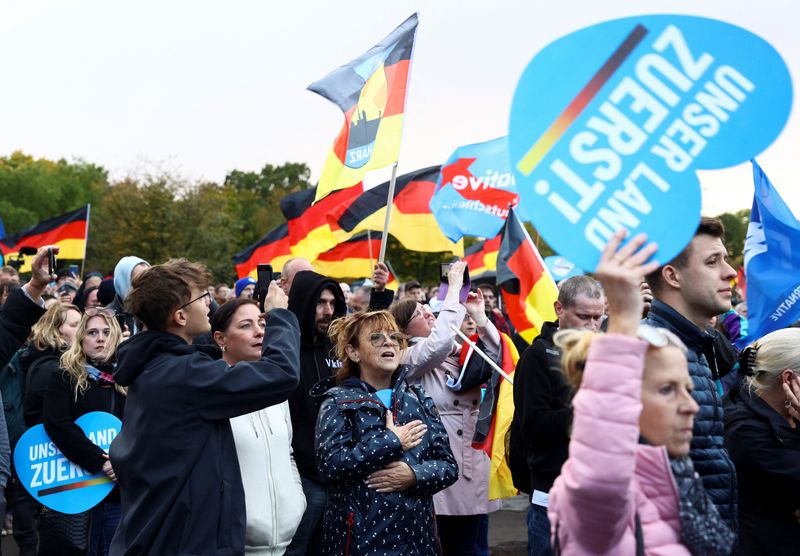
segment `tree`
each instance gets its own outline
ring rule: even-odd
[[[729,262],[735,269],[743,264],[743,254],[744,244],[750,219],[751,209],[743,209],[733,213],[725,213],[718,215],[717,219],[721,220],[725,228],[724,242],[729,254]]]
[[[0,158],[0,216],[3,220],[8,235],[34,225],[40,221],[75,209],[88,203],[95,204],[107,186],[107,171],[100,166],[80,160],[69,162],[63,159],[53,161],[42,158],[36,159],[17,150],[9,156]]]

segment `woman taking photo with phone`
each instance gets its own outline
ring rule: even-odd
[[[357,313],[338,319],[330,325],[329,334],[335,343],[336,357],[344,363],[335,376],[335,387],[323,382],[314,387],[311,394],[322,401],[317,426],[316,451],[320,474],[329,489],[324,519],[323,553],[327,555],[439,555],[440,551],[435,525],[432,496],[454,482],[459,474],[445,431],[431,399],[420,386],[412,386],[407,381],[408,367],[400,364],[400,350],[405,342],[391,314],[385,311]]]
[[[244,488],[246,511],[245,553],[278,556],[284,553],[291,542],[305,511],[306,503],[299,473],[292,455],[292,430],[288,400],[230,420]],[[231,366],[241,361],[259,361],[262,356],[262,346],[265,339],[265,323],[256,301],[246,298],[235,298],[220,306],[212,318],[212,332],[214,341],[222,350],[222,358]]]
[[[75,421],[84,414],[97,411],[110,413],[122,419],[125,400],[125,391],[114,383],[113,372],[117,347],[121,338],[120,328],[112,311],[100,308],[87,308],[78,326],[72,346],[62,355],[60,362],[61,369],[51,375],[44,402],[44,427],[53,442],[66,458],[92,474],[103,472],[112,482],[116,480],[112,464],[107,453],[90,441]],[[88,555],[106,555],[121,515],[119,491],[116,487],[103,501],[88,512],[89,530]],[[42,546],[52,546],[54,553],[65,554],[67,549],[50,544],[43,531],[40,537],[40,555]]]

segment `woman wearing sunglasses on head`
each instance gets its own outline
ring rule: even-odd
[[[334,321],[328,332],[334,341],[337,357],[344,363],[335,376],[335,387],[321,382],[311,392],[322,401],[317,425],[316,450],[320,473],[328,488],[328,501],[325,512],[323,554],[439,555],[440,551],[435,525],[432,495],[456,481],[458,471],[445,430],[431,399],[420,386],[412,386],[405,380],[410,368],[400,364],[400,351],[405,342],[392,315],[384,310],[354,314]]]
[[[112,464],[107,453],[90,441],[75,421],[84,414],[96,411],[110,412],[122,420],[125,400],[125,391],[114,383],[113,372],[117,347],[121,338],[121,331],[113,313],[109,310],[100,308],[87,308],[77,328],[72,346],[60,357],[61,371],[51,374],[44,402],[44,424],[46,432],[65,457],[92,474],[102,472],[112,481],[116,480]],[[90,511],[89,555],[106,555],[121,514],[118,489],[114,489],[104,500]],[[42,537],[39,542],[46,545],[48,539]]]
[[[292,430],[288,400],[254,412],[230,419],[245,494],[246,516],[246,533],[245,540],[246,554],[282,555],[291,542],[305,511],[306,503],[299,473],[292,455]],[[222,350],[222,359],[231,366],[241,361],[257,361],[261,360],[265,331],[264,318],[256,302],[248,298],[235,298],[220,306],[211,320],[213,340]]]
[[[691,394],[693,386],[681,340],[666,330],[639,325],[644,303],[638,289],[643,276],[659,267],[657,262],[645,263],[657,249],[655,244],[644,245],[646,237],[640,234],[620,248],[625,233],[619,232],[608,242],[596,271],[608,300],[608,334],[596,334],[589,331],[567,330],[556,333],[555,342],[562,350],[562,369],[568,381],[578,390],[573,399],[574,413],[568,458],[549,493],[548,515],[554,535],[553,546],[557,554],[656,554],[729,555],[735,538],[717,512],[688,456],[694,418],[699,408]]]

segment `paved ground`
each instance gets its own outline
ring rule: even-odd
[[[527,536],[525,518],[528,502],[525,496],[504,500],[503,509],[490,515],[489,536],[490,549],[492,556],[525,556]],[[2,556],[18,556],[17,548],[12,538],[8,536],[2,538]]]

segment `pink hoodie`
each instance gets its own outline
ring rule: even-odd
[[[639,444],[639,417],[642,409],[641,382],[647,343],[631,337],[613,334],[607,334],[594,339],[589,351],[581,387],[574,399],[574,418],[568,458],[550,492],[548,513],[554,538],[557,529],[562,555],[632,555],[636,554],[635,513],[639,514],[643,534],[645,553],[649,555],[688,555],[689,551],[681,544],[677,489],[665,448]]]

